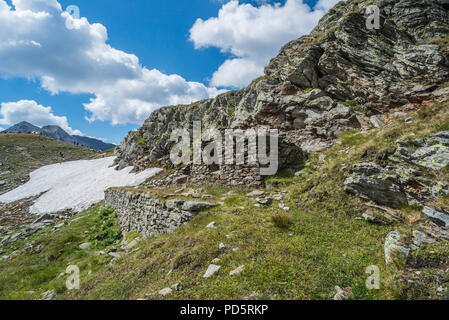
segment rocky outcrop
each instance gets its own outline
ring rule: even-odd
[[[449,131],[444,131],[435,134],[427,139],[417,139],[406,142],[398,142],[399,146],[395,155],[396,158],[426,168],[437,170],[443,169],[449,165]],[[410,149],[415,149],[414,151],[410,151]]]
[[[105,205],[115,209],[122,232],[127,233],[132,231],[136,231],[146,237],[150,237],[172,232],[190,220],[200,211],[214,207],[215,205],[207,202],[179,200],[174,199],[163,201],[154,196],[144,193],[140,193],[136,190],[130,191],[113,188],[105,191]]]
[[[362,196],[374,201],[379,204],[394,207],[399,207],[408,203],[406,194],[400,182],[396,180],[396,176],[392,175],[386,170],[372,163],[361,163],[355,165],[353,171],[355,172],[345,182],[345,190],[355,195]]]
[[[131,132],[117,149],[117,166],[122,167],[134,165],[138,171],[157,162],[163,165],[169,164],[168,156],[173,143],[169,141],[170,132],[177,128],[192,128],[193,120],[201,120],[204,128],[210,129],[241,128],[261,128],[268,127],[280,130],[280,157],[284,162],[280,167],[287,167],[299,162],[309,153],[323,150],[333,145],[335,138],[348,129],[361,127],[361,119],[366,116],[373,117],[390,109],[418,99],[422,94],[433,90],[437,84],[447,80],[449,73],[447,39],[449,32],[449,13],[439,2],[428,0],[406,0],[362,1],[350,0],[338,4],[323,18],[311,34],[289,43],[282,48],[278,56],[271,61],[265,70],[265,76],[257,79],[245,89],[226,93],[217,97],[187,105],[167,107],[155,111],[137,132]],[[366,26],[365,8],[374,3],[378,5],[382,14],[381,29],[369,30]],[[216,172],[218,168],[212,168],[208,173]]]
[[[352,170],[352,175],[348,177],[344,183],[346,191],[350,193],[373,201],[381,205],[385,205],[391,207],[399,207],[403,205],[410,204],[424,203],[434,200],[439,197],[449,194],[449,186],[447,181],[439,181],[427,178],[423,171],[417,170],[405,163],[401,163],[391,166],[382,167],[374,163],[357,163]],[[397,159],[398,155],[404,156],[405,152],[400,146],[392,159]],[[426,160],[420,160],[416,163],[428,168],[427,163],[437,163]],[[445,163],[447,157],[440,154],[439,163]],[[413,158],[406,158],[415,164]],[[440,169],[442,165],[438,165],[436,169]],[[440,136],[440,133],[433,136]]]

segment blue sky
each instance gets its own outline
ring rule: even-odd
[[[58,124],[71,133],[103,138],[118,144],[128,131],[138,128],[153,110],[165,105],[189,102],[214,96],[224,90],[242,87],[261,74],[267,61],[276,54],[283,44],[310,31],[324,13],[338,1],[332,0],[303,0],[270,1],[170,0],[158,1],[148,0],[122,1],[114,0],[0,0],[0,127],[4,128],[23,120],[39,125]],[[69,5],[76,5],[80,11],[80,18],[63,13]]]

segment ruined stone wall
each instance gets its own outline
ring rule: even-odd
[[[193,218],[198,211],[212,207],[215,205],[204,202],[178,200],[174,199],[163,201],[155,198],[147,193],[134,191],[133,192],[122,189],[116,189],[112,188],[105,191],[105,205],[114,208],[116,211],[119,224],[123,233],[134,231],[138,232],[145,237],[149,237],[172,232]]]

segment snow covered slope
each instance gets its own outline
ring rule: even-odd
[[[88,208],[93,204],[97,203],[104,200],[104,190],[111,187],[130,186],[138,185],[161,170],[157,168],[148,169],[137,174],[131,173],[132,167],[117,171],[112,167],[115,157],[110,157],[93,160],[83,160],[51,165],[43,167],[31,173],[29,182],[5,194],[0,196],[0,202],[8,203],[34,196],[42,194],[35,202],[30,209],[30,213],[40,214],[57,212],[62,210],[69,209],[79,212]]]

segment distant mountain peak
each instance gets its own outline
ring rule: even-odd
[[[34,134],[38,134],[42,135],[58,140],[68,143],[91,149],[102,152],[115,147],[115,144],[106,143],[98,139],[79,136],[73,136],[69,134],[64,130],[60,127],[56,125],[49,125],[41,127],[38,127],[26,121],[22,121],[5,130],[1,132],[2,134],[7,133],[17,133]]]

